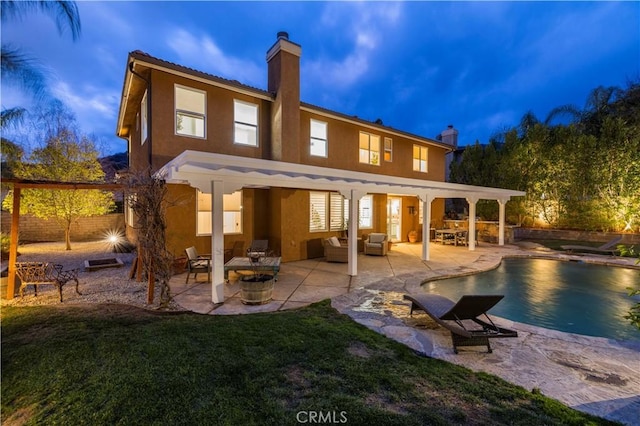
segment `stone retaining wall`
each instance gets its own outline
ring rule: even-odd
[[[640,234],[634,233],[613,233],[589,231],[567,230],[528,228],[515,228],[514,230],[516,239],[546,239],[567,240],[603,242],[609,241],[619,235],[623,237],[622,244],[640,244]]]
[[[114,213],[105,215],[81,218],[71,226],[71,241],[86,241],[97,240],[103,238],[105,233],[110,230],[124,230],[124,215],[121,213]],[[56,220],[50,220],[40,219],[30,215],[22,215],[20,218],[19,231],[20,229],[19,237],[21,242],[35,242],[64,241],[64,230]],[[11,214],[6,211],[2,211],[1,220],[1,232],[9,236],[11,229]]]

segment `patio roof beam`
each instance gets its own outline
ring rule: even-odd
[[[374,193],[396,192],[400,189],[407,194],[418,195],[426,190],[438,192],[438,198],[465,198],[470,194],[476,194],[481,198],[492,199],[526,195],[520,191],[483,187],[411,178],[383,175],[276,161],[187,150],[164,166],[160,172],[170,181],[177,179],[186,172],[195,174],[210,175],[220,173],[226,180],[235,175],[244,178],[244,184],[265,184],[265,179],[269,182],[279,182],[265,186],[277,186],[305,188],[300,182],[315,182],[316,185],[323,182],[329,182],[333,185],[343,184],[345,189],[355,187]]]
[[[21,180],[17,179],[3,179],[1,183],[10,185],[15,188],[30,189],[48,189],[71,190],[80,190],[93,189],[109,191],[124,190],[124,185],[114,183],[86,182],[66,182],[44,181]]]

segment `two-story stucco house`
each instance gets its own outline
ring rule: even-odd
[[[374,232],[388,233],[392,241],[406,241],[409,230],[420,231],[425,242],[429,240],[429,225],[435,226],[444,215],[444,198],[465,198],[470,202],[470,216],[475,217],[475,204],[478,199],[499,200],[504,225],[504,203],[522,192],[445,183],[445,154],[452,149],[450,145],[302,102],[300,98],[300,68],[301,46],[290,41],[286,33],[279,33],[276,42],[267,52],[268,74],[266,91],[162,60],[139,51],[131,52],[128,57],[116,134],[128,141],[131,170],[149,168],[163,174],[169,184],[171,197],[182,202],[168,210],[167,249],[180,256],[189,245],[214,255],[213,283],[222,283],[223,252],[239,242],[247,246],[252,239],[268,239],[271,247],[281,253],[283,262],[316,257],[319,239],[340,234],[348,225],[349,245],[349,274],[357,275],[357,236]],[[423,244],[423,258],[429,258],[429,244]],[[471,228],[469,249],[475,249]]]

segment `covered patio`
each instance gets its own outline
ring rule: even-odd
[[[293,309],[326,299],[351,293],[354,289],[366,287],[384,280],[392,281],[396,291],[402,289],[408,292],[416,291],[424,280],[429,278],[450,276],[466,273],[477,272],[497,266],[502,256],[521,252],[516,246],[506,246],[499,248],[494,244],[482,244],[472,251],[460,246],[456,247],[431,243],[431,261],[426,262],[421,259],[422,243],[401,243],[393,245],[393,249],[385,256],[367,256],[359,253],[360,274],[351,277],[348,273],[348,265],[343,263],[330,263],[321,258],[282,263],[278,281],[274,284],[273,301],[263,305],[245,305],[241,303],[239,293],[239,280],[241,275],[231,272],[229,276],[229,283],[224,284],[225,304],[213,303],[211,297],[212,287],[206,280],[206,274],[199,274],[197,283],[185,284],[185,274],[175,275],[170,283],[174,299],[181,307],[198,313],[214,315],[243,314]]]
[[[480,199],[495,200],[499,203],[498,245],[503,247],[505,240],[505,205],[513,196],[524,196],[524,192],[511,190],[456,184],[445,182],[406,178],[266,160],[187,150],[169,162],[158,172],[168,183],[187,184],[211,196],[211,224],[212,279],[211,299],[213,303],[225,302],[224,269],[223,196],[245,188],[267,188],[274,187],[338,192],[349,201],[349,217],[358,218],[358,201],[367,194],[397,194],[417,197],[421,203],[425,218],[431,218],[431,203],[438,198],[463,198],[469,202],[469,217],[476,218],[476,204]],[[357,220],[350,220],[348,226],[348,252],[347,275],[354,277],[358,276],[357,233]],[[418,259],[423,262],[431,260],[430,228],[423,225],[421,251]],[[468,233],[468,252],[476,251],[476,223],[470,219]]]

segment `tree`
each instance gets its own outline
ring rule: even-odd
[[[14,170],[16,177],[24,179],[64,182],[104,182],[104,174],[97,159],[98,153],[92,141],[87,136],[79,136],[70,128],[60,128],[57,134],[48,139],[45,146],[34,150],[26,162],[17,162]],[[22,191],[21,214],[30,213],[39,218],[54,219],[62,225],[65,231],[66,250],[71,250],[70,233],[72,224],[82,217],[106,214],[114,208],[113,194],[99,190],[64,190],[42,189],[26,189]],[[3,203],[4,208],[11,210],[13,197],[10,192]]]
[[[26,15],[38,10],[54,18],[60,35],[68,28],[74,41],[79,37],[81,29],[80,17],[75,2],[69,1],[24,1],[2,0],[0,4],[0,15],[3,22],[11,19],[20,20]],[[3,43],[0,50],[0,63],[3,83],[11,82],[21,87],[37,97],[42,97],[46,95],[47,90],[45,74],[34,60],[30,58],[19,49]],[[11,120],[18,118],[26,112],[24,108],[17,107],[1,111],[1,124],[3,129]]]
[[[23,157],[24,153],[21,147],[13,142],[5,138],[1,138],[0,153],[1,159],[1,170],[3,178],[10,177],[14,177],[14,170],[16,165]]]
[[[129,171],[121,174],[118,181],[125,185],[125,191],[128,205],[134,211],[136,218],[138,256],[148,274],[148,303],[152,304],[154,297],[154,286],[157,281],[161,287],[160,302],[161,306],[167,306],[170,300],[170,288],[169,281],[172,275],[172,265],[173,257],[166,248],[166,209],[168,205],[166,180],[159,176],[154,174],[149,170],[138,172]]]
[[[640,229],[640,134],[640,82],[631,82],[625,90],[612,87],[598,87],[591,92],[582,109],[567,105],[553,109],[545,122],[539,121],[531,112],[527,112],[517,125],[502,135],[503,145],[497,153],[497,161],[477,147],[468,148],[469,154],[460,165],[452,165],[451,174],[454,179],[463,178],[462,183],[493,186],[525,191],[527,195],[523,200],[507,204],[507,214],[513,213],[515,208],[525,224],[541,220],[552,226],[574,229],[632,231]],[[551,121],[560,114],[570,115],[573,119],[570,124],[550,125]]]

